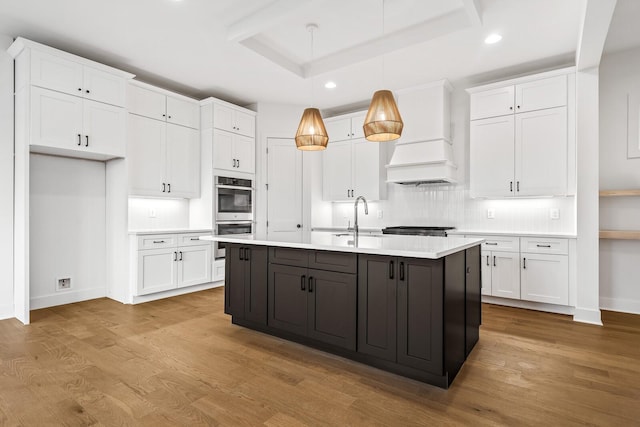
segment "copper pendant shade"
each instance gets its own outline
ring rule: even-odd
[[[374,93],[367,113],[363,127],[365,138],[370,141],[377,142],[384,142],[398,139],[401,135],[403,128],[403,122],[392,92],[388,90],[379,90]]]
[[[296,145],[298,149],[308,151],[316,151],[326,149],[329,139],[328,135],[321,116],[320,111],[316,108],[306,108],[303,113],[301,119],[295,138]]]

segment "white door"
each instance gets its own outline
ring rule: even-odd
[[[255,135],[255,116],[237,110],[233,112],[235,117],[234,121],[235,131],[240,134],[253,138]]]
[[[302,181],[303,177],[302,170],[302,152],[297,149],[293,139],[275,138],[268,138],[267,175],[268,188],[267,195],[267,219],[268,223],[267,230],[268,238],[281,241],[302,242]]]
[[[492,283],[492,253],[489,251],[481,251],[481,295],[491,295]]]
[[[178,254],[175,248],[167,249],[155,249],[138,251],[138,284],[137,295],[142,295],[172,289],[176,287],[177,281],[177,265]]]
[[[119,107],[89,100],[83,101],[83,124],[84,130],[82,138],[82,146],[86,151],[94,153],[105,154],[116,157],[125,157],[126,153],[125,135],[126,131],[126,113],[124,108]]]
[[[224,130],[230,132],[235,132],[234,115],[234,111],[232,108],[222,105],[218,104],[214,104],[213,121],[214,128]]]
[[[491,256],[492,270],[492,281],[491,287],[493,296],[515,299],[520,299],[520,267],[519,269],[520,259],[518,253],[496,252],[492,252]]]
[[[516,195],[527,196],[543,196],[566,195],[567,191],[567,161],[568,157],[567,130],[567,110],[565,106],[551,109],[529,112],[516,115],[515,124],[515,163]]]
[[[117,106],[124,107],[125,103],[126,83],[125,79],[101,70],[94,69],[90,67],[84,67],[83,89],[82,94],[85,98]]]
[[[216,129],[213,133],[213,169],[236,170],[235,166],[236,164],[233,154],[234,134]]]
[[[325,121],[325,126],[329,139],[329,143],[347,140],[351,138],[351,118],[344,118],[346,119],[330,120]]]
[[[178,274],[177,287],[183,287],[206,283],[211,281],[211,273],[212,261],[211,252],[212,245],[205,245],[182,247],[178,247]]]
[[[470,122],[470,197],[511,196],[515,194],[514,171],[514,115],[478,120]]]
[[[129,114],[128,121],[127,161],[128,169],[129,194],[141,196],[161,196],[166,194],[163,190],[163,183],[166,192],[165,171],[165,157],[166,123],[140,116]]]
[[[517,85],[515,89],[515,111],[518,113],[562,106],[567,105],[567,75],[561,75]]]
[[[182,126],[166,123],[166,167],[165,174],[167,186],[167,195],[176,197],[195,198],[200,197],[200,147],[198,135],[198,131],[194,129]]]
[[[37,86],[51,89],[57,91],[82,96],[83,92],[83,66],[79,63],[36,50],[31,50],[31,84]]]
[[[199,115],[200,109],[197,103],[185,100],[167,96],[166,101],[166,106],[167,122],[189,127],[192,128],[199,128],[199,122],[200,118]]]
[[[330,201],[353,200],[351,193],[353,188],[352,183],[352,141],[345,141],[342,142],[330,144],[322,154],[323,158],[323,200]]]
[[[352,170],[353,196],[356,197],[362,195],[368,200],[380,200],[380,180],[381,174],[380,151],[383,146],[379,143],[373,143],[363,139],[352,141]]]
[[[240,172],[251,173],[255,173],[255,139],[239,135],[233,135],[233,157],[236,161],[236,165],[235,170]]]
[[[129,112],[135,114],[159,120],[166,121],[166,96],[162,94],[146,88],[139,87],[130,83],[127,88],[127,107]]]
[[[522,253],[521,299],[526,300],[547,303],[564,305],[568,305],[568,257],[565,255],[552,255],[544,254]]]
[[[83,147],[82,135],[83,105],[82,98],[32,86],[31,93],[31,137],[30,144],[34,145],[82,151]]]
[[[355,116],[351,118],[351,132],[352,138],[356,139],[365,137],[363,127],[364,121],[367,113],[360,114],[362,115]]]
[[[510,85],[505,87],[474,93],[470,95],[470,120],[481,119],[506,115],[514,113],[514,86]]]

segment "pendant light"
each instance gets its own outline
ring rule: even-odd
[[[363,125],[364,134],[367,140],[375,142],[384,142],[398,139],[401,135],[403,128],[403,122],[392,92],[388,90],[379,90],[374,93]],[[382,25],[383,37],[385,32],[385,2],[382,0]],[[384,55],[383,53],[382,64],[382,78],[384,86]]]
[[[328,135],[319,110],[316,108],[311,107],[305,109],[302,115],[296,134],[295,139],[296,145],[299,150],[312,151],[317,151],[326,149],[329,139]],[[313,49],[314,45],[313,32],[318,28],[316,24],[308,24],[306,29],[310,32],[311,46],[311,60],[313,60]],[[311,100],[313,105],[313,80],[311,86]]]

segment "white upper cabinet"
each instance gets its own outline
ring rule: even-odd
[[[255,139],[216,129],[213,132],[214,147],[213,168],[237,172],[247,173],[251,174],[255,173]]]
[[[255,116],[236,108],[221,104],[215,103],[213,107],[213,127],[230,132],[251,137],[255,137]]]
[[[165,171],[166,181],[169,186],[170,192],[173,196],[178,196],[187,198],[200,196],[200,167],[200,144],[198,132],[189,128],[175,125],[167,124],[166,133],[166,156]]]
[[[352,142],[342,142],[330,143],[327,148],[322,154],[323,158],[323,199],[327,201],[336,201],[352,199],[351,193],[353,192],[352,183]]]
[[[37,86],[110,104],[123,107],[125,103],[125,79],[118,75],[82,64],[76,61],[71,60],[49,53],[33,50],[31,57],[31,84]]]
[[[184,97],[140,82],[132,82],[128,87],[127,103],[129,112],[138,115],[196,129],[199,129],[200,114],[198,102],[189,98]]]
[[[497,83],[485,87],[468,89],[470,100],[470,193],[472,197],[564,196],[571,193],[570,185],[570,174],[575,172],[575,159],[570,158],[571,147],[575,146],[574,134],[575,101],[570,95],[575,81],[572,74],[573,70],[562,70],[541,75],[521,78],[514,82]]]
[[[117,157],[124,157],[126,154],[126,113],[122,108],[111,105],[89,100],[83,100],[83,123],[84,145],[85,149],[96,154],[103,153],[107,153]]]
[[[325,125],[329,139],[329,143],[355,139],[364,138],[364,133],[363,126],[366,115],[366,111],[357,113],[338,117],[340,118],[331,118],[324,120]]]

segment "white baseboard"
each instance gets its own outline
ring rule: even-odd
[[[0,305],[0,320],[3,320],[16,317],[15,316],[13,303],[8,305]]]
[[[224,281],[218,281],[216,282],[211,282],[199,285],[190,286],[190,287],[174,289],[167,291],[155,293],[147,295],[139,296],[132,296],[132,304],[138,304],[157,300],[181,295],[224,286]]]
[[[541,311],[569,315],[574,315],[574,307],[527,301],[519,300],[482,295],[481,299],[483,303],[488,303],[498,305]]]
[[[640,314],[640,300],[634,300],[615,298],[610,298],[600,297],[600,309],[627,313],[634,314]]]
[[[577,307],[576,306],[574,316],[574,321],[584,323],[592,324],[602,326],[601,313],[599,309],[589,309]]]
[[[84,301],[93,299],[106,297],[106,290],[105,286],[100,288],[95,288],[76,290],[61,291],[59,293],[36,297],[32,297],[30,300],[30,309],[33,310]]]

